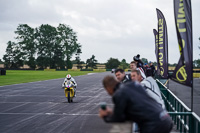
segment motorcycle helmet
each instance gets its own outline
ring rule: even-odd
[[[69,74],[66,76],[67,80],[70,80],[71,79],[71,75]]]

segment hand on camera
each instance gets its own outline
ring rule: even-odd
[[[99,111],[99,117],[103,118],[104,117],[109,115],[112,114],[112,109],[110,107],[106,107],[106,110],[104,110],[100,108]]]

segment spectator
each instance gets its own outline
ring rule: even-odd
[[[140,129],[140,133],[168,133],[171,131],[172,127],[172,121],[169,115],[150,97],[147,94],[142,86],[136,82],[129,82],[125,84],[120,85],[118,81],[112,76],[106,76],[103,80],[103,85],[110,96],[111,94],[114,104],[114,108],[113,110],[107,106],[105,110],[101,109],[99,111],[99,116],[104,119],[105,122],[116,122],[133,121],[137,123],[138,123]]]
[[[131,71],[134,70],[139,70],[141,74],[143,79],[147,78],[146,77],[145,73],[143,69],[141,67],[137,68],[137,62],[136,61],[132,61],[130,64],[130,67]]]
[[[133,60],[137,62],[137,67],[139,67],[143,68],[143,63],[140,59],[140,55],[138,53],[138,55],[133,57]]]
[[[126,74],[125,73],[123,69],[116,69],[115,71],[115,75],[117,79],[120,83],[125,83],[129,81],[131,81],[131,79],[130,75]]]
[[[148,67],[149,67],[147,63],[144,63],[144,68],[143,66],[144,70],[144,71],[146,75],[146,71]]]
[[[153,78],[155,74],[155,67],[151,61],[150,60],[149,64],[151,68],[152,76]]]
[[[141,84],[145,89],[147,94],[152,98],[164,109],[165,109],[165,105],[161,95],[160,90],[157,84],[153,78],[151,76],[146,78],[147,79],[142,80],[142,77],[140,71],[136,70],[133,70],[131,73],[131,78],[133,81],[137,81],[141,83]]]
[[[155,68],[152,62],[150,60],[149,65],[149,66],[146,70],[146,75],[147,77],[150,76],[154,77],[155,73]]]
[[[136,81],[141,82],[143,80],[141,75],[140,71],[136,70],[132,70],[131,73],[131,77],[132,81]]]

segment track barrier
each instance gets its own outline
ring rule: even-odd
[[[166,108],[173,120],[177,130],[181,133],[200,133],[200,117],[195,113],[190,111],[192,110],[186,106],[183,102],[170,91],[164,84],[167,80],[161,79],[160,80],[156,79],[156,81],[160,89],[163,99],[165,102]]]

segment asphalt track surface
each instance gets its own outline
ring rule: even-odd
[[[188,87],[177,83],[171,80],[169,82],[168,88],[182,101],[191,109],[191,87]],[[194,78],[193,81],[193,110],[199,117],[200,115],[200,78]]]
[[[111,74],[109,71],[104,73],[99,73],[80,76],[74,77],[78,84],[77,91],[77,97],[75,98],[73,103],[68,103],[65,97],[64,90],[60,87],[64,79],[58,79],[36,82],[13,85],[4,86],[0,86],[0,133],[107,133],[113,131],[113,127],[117,125],[115,125],[106,123],[98,117],[99,103],[102,102],[107,102],[108,105],[112,107],[113,106],[111,98],[103,88],[102,85],[102,80],[105,75]],[[170,80],[168,88],[176,95],[190,108],[191,102],[191,88],[184,86]],[[194,80],[194,111],[200,116],[200,78]]]
[[[44,81],[4,86],[0,86],[0,133],[101,133],[105,133],[110,131],[113,125],[111,124],[107,124],[102,120],[98,117],[99,103],[101,102],[105,102],[112,107],[113,106],[111,98],[103,88],[102,85],[102,80],[104,76],[112,73],[104,73],[92,74],[81,76],[74,77],[78,84],[77,91],[77,97],[75,98],[73,103],[68,103],[66,97],[65,99],[64,90],[60,87],[64,79],[59,79]]]

